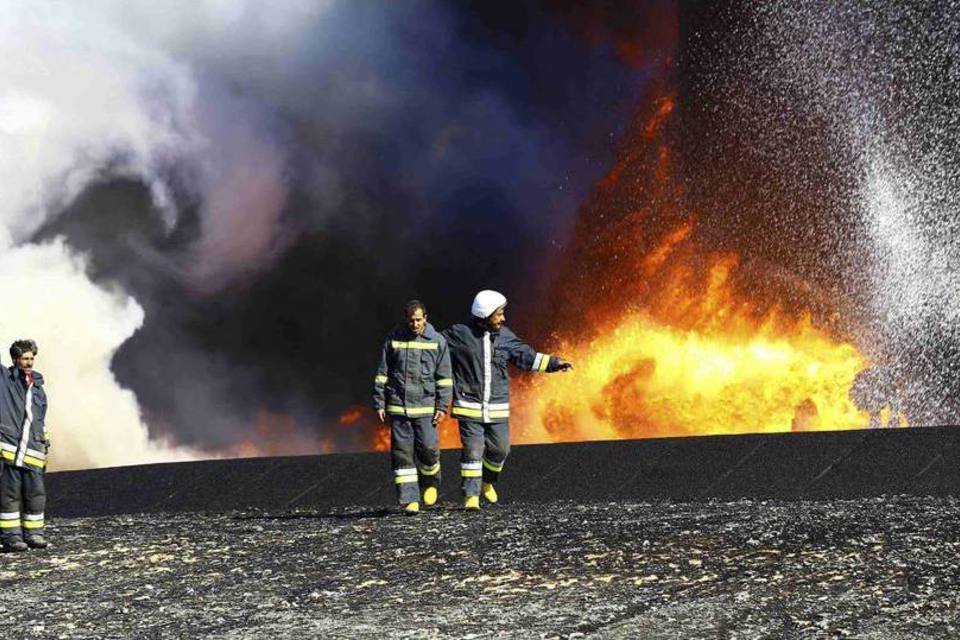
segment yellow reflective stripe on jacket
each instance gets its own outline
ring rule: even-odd
[[[454,406],[452,410],[452,415],[473,418],[483,418],[483,413],[481,409],[476,409]],[[509,408],[505,410],[492,410],[487,413],[490,419],[508,418],[510,414]]]
[[[375,378],[375,383],[378,384],[384,384],[388,381],[388,377],[385,375],[377,375]]]
[[[42,469],[45,465],[45,461],[35,458],[28,455],[23,457],[25,463]]]
[[[453,379],[449,378],[441,378],[436,381],[437,386],[442,387],[452,387],[454,383],[453,384]]]
[[[434,406],[420,407],[404,407],[396,405],[386,405],[386,411],[387,413],[396,415],[419,416],[433,415],[435,408]]]
[[[438,350],[440,344],[433,342],[400,341],[391,341],[391,346],[395,349],[409,349],[432,350]]]
[[[26,464],[42,469],[45,465],[45,461],[32,456],[26,455],[23,460]],[[5,460],[13,462],[16,458],[16,454],[5,449],[0,452],[0,456]]]

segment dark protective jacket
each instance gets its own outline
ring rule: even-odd
[[[23,372],[15,366],[8,367],[0,367],[0,455],[5,463],[16,467],[42,470],[46,464],[46,446],[47,436],[45,424],[45,416],[47,408],[47,399],[44,387],[43,375],[36,371],[32,371],[33,383],[28,389]]]
[[[388,414],[412,417],[432,416],[436,410],[447,411],[452,393],[453,381],[451,376],[449,355],[446,339],[428,323],[421,336],[416,336],[405,326],[398,327],[389,334],[382,347],[379,366],[375,378],[373,404],[375,409],[385,409]]]
[[[444,332],[449,346],[454,382],[454,400],[452,414],[457,417],[487,423],[507,422],[510,412],[508,362],[524,371],[551,372],[559,370],[561,361],[558,357],[538,352],[526,344],[504,325],[496,332],[489,332],[481,321],[472,321],[468,323],[454,325]]]

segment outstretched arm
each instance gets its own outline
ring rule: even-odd
[[[508,345],[510,362],[522,370],[545,373],[550,373],[558,371],[572,371],[573,365],[559,356],[538,352],[515,336],[511,336]]]

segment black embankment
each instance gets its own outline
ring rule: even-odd
[[[889,494],[960,495],[960,427],[924,427],[908,429],[699,437],[519,446],[514,447],[498,486],[505,501],[539,502],[562,499],[581,501],[729,500],[738,498],[803,499],[852,498]],[[388,454],[363,453],[275,458],[191,462],[54,473],[48,475],[48,514],[61,517],[163,511],[219,511],[250,508],[277,510],[300,508],[319,509],[351,505],[388,506],[395,502]],[[443,481],[441,499],[459,501],[459,451],[451,450],[442,452]]]

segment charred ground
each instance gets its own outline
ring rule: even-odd
[[[50,530],[57,546],[49,551],[0,557],[0,601],[5,612],[3,626],[25,637],[58,638],[155,637],[447,637],[800,638],[839,637],[882,638],[957,637],[960,576],[956,562],[960,541],[960,505],[951,498],[894,497],[857,500],[782,502],[748,500],[720,503],[589,503],[511,504],[470,515],[449,504],[415,517],[371,509],[115,516],[56,520]]]
[[[929,429],[627,442],[517,448],[503,483],[504,503],[470,514],[457,508],[455,478],[446,478],[440,507],[410,518],[391,507],[386,458],[377,454],[198,463],[51,474],[50,550],[0,556],[0,630],[17,637],[55,638],[174,637],[330,637],[485,638],[489,637],[732,638],[953,638],[960,623],[960,503],[956,498],[955,429]],[[445,469],[455,469],[452,452],[444,452]]]

